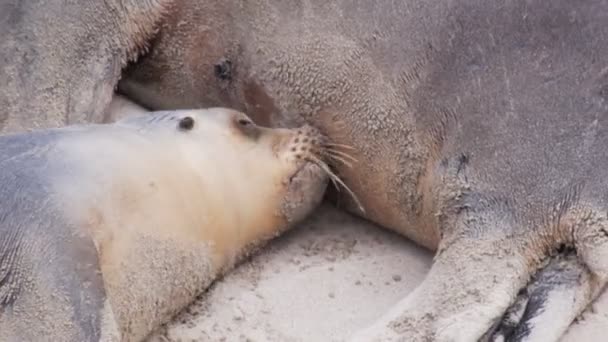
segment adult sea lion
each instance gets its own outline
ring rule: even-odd
[[[359,161],[352,167],[337,168],[348,186],[354,190],[365,212],[348,197],[342,199],[348,209],[437,251],[435,263],[425,282],[374,327],[358,335],[366,339],[398,340],[473,341],[487,334],[518,332],[512,338],[548,341],[557,338],[604,287],[608,273],[608,240],[606,231],[608,112],[608,3],[602,0],[568,1],[517,0],[505,1],[458,0],[441,2],[401,1],[375,2],[356,0],[326,1],[264,0],[256,1],[178,0],[170,2],[141,1],[141,10],[166,8],[153,39],[147,40],[152,50],[125,71],[118,91],[148,109],[183,108],[218,105],[247,110],[256,122],[273,126],[293,126],[308,122],[338,142],[355,148],[348,152]],[[70,15],[71,25],[56,20],[56,33],[72,42],[81,36],[117,44],[115,49],[44,43],[58,40],[45,34],[26,40],[16,33],[40,26],[49,18],[38,14],[60,6],[58,0],[31,8],[19,18],[20,25],[4,24],[14,29],[7,40],[37,52],[21,59],[4,59],[14,76],[32,64],[67,76],[69,67],[43,62],[42,55],[61,53],[72,58],[103,55],[108,62],[89,65],[79,58],[77,67],[89,71],[87,82],[101,87],[116,79],[94,70],[107,70],[125,60],[128,45],[142,36],[110,19],[115,12],[120,18],[130,18],[133,5],[99,12],[98,16],[113,25],[105,31],[100,24]],[[5,122],[16,122],[36,114],[29,99],[8,101],[16,117]],[[23,83],[9,83],[12,92],[49,93],[26,74]],[[37,97],[35,104],[85,98],[64,85],[58,99]],[[85,12],[84,6],[70,2],[68,8]],[[111,94],[89,106],[108,104]],[[511,315],[522,302],[524,314]],[[513,316],[519,328],[507,329]],[[72,117],[73,110],[66,105],[65,117]],[[11,50],[1,48],[0,54],[13,56]],[[518,291],[529,286],[529,295]],[[562,298],[573,298],[566,307]]]
[[[130,115],[114,124],[77,126],[0,136],[0,178],[2,197],[0,208],[0,341],[139,341],[189,303],[215,279],[264,243],[301,219],[321,201],[327,182],[322,158],[324,139],[317,131],[306,125],[298,129],[270,129],[257,126],[243,113],[222,108],[201,109]]]

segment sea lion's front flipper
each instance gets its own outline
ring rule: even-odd
[[[463,238],[440,252],[436,257],[436,261],[424,281],[407,297],[393,307],[391,311],[381,318],[371,327],[355,335],[351,341],[412,341],[477,341],[500,318],[516,296],[519,290],[526,283],[528,268],[524,257],[503,242],[495,240]]]
[[[493,342],[512,341],[524,341],[528,342],[539,341],[558,341],[578,315],[584,310],[598,293],[598,287],[594,285],[592,276],[587,268],[578,260],[574,251],[566,251],[551,258],[546,265],[533,278],[526,288],[522,290],[516,302],[503,317],[495,331],[491,331],[489,341]]]

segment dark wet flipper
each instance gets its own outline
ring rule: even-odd
[[[570,252],[553,257],[533,278],[526,289],[522,290],[516,301],[502,318],[489,341],[496,342],[508,341],[513,342],[545,342],[558,341],[579,314],[586,308],[596,295],[591,275],[588,269],[582,264],[574,253]]]

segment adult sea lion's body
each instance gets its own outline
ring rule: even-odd
[[[320,202],[328,179],[319,167],[305,160],[314,157],[322,145],[318,132],[305,127],[298,130],[267,129],[256,126],[243,113],[219,108],[205,110],[160,112],[137,116],[129,116],[115,124],[75,126],[0,137],[0,177],[2,196],[0,210],[0,341],[138,341],[189,303],[217,277],[266,241],[301,219]]]
[[[564,277],[535,295],[517,330],[519,338],[539,338],[544,341],[556,338],[604,286],[608,275],[608,240],[606,230],[608,114],[608,2],[600,0],[575,1],[487,1],[461,0],[445,2],[395,1],[384,2],[356,1],[206,1],[180,0],[161,21],[159,34],[151,42],[151,52],[128,69],[119,85],[120,92],[149,109],[197,107],[203,105],[221,105],[247,109],[257,122],[277,126],[311,123],[341,143],[355,147],[350,153],[359,160],[353,168],[343,167],[338,170],[366,209],[362,214],[351,202],[350,209],[437,252],[436,262],[422,286],[397,307],[364,335],[413,341],[429,339],[471,341],[481,337],[515,301],[519,291],[537,271],[540,284],[551,275],[575,274],[575,278]],[[82,25],[71,34],[110,38],[111,34]],[[545,263],[559,250],[568,267]],[[567,295],[574,304],[554,306]],[[30,108],[27,100],[10,108]],[[16,62],[16,68],[27,66],[27,62]],[[546,324],[552,313],[556,323]],[[26,116],[36,113],[14,111]]]

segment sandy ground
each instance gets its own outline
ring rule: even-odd
[[[339,341],[372,322],[397,301],[405,296],[419,284],[430,267],[432,255],[403,238],[386,230],[337,210],[325,204],[307,221],[290,232],[270,243],[263,251],[219,281],[199,300],[177,317],[175,321],[150,338],[148,342],[171,341]],[[563,340],[567,342],[594,341],[605,341],[608,330],[608,293],[594,305],[594,310],[585,313],[582,320],[574,325]]]

